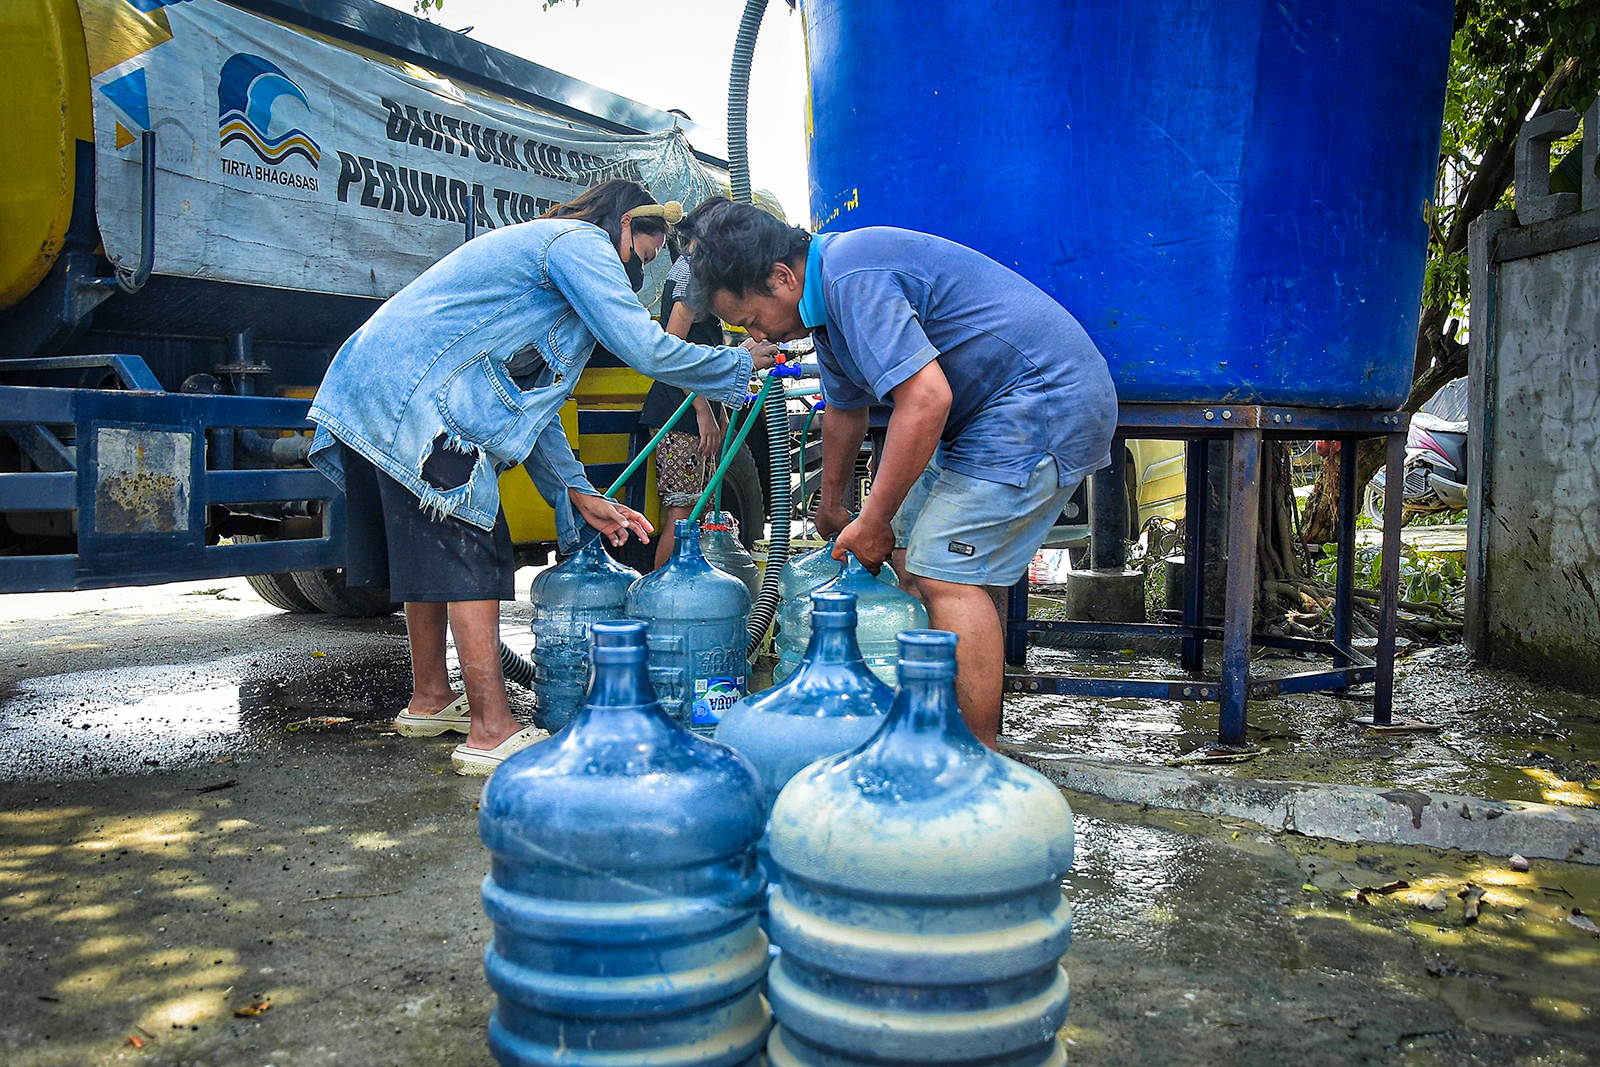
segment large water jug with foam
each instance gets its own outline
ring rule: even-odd
[[[701,550],[699,524],[681,519],[675,525],[676,541],[674,554],[665,566],[635,581],[628,591],[625,603],[626,616],[649,623],[650,676],[663,707],[682,724],[709,735],[723,714],[746,693],[748,630],[752,599],[743,582],[711,566]]]
[[[779,795],[769,818],[768,841],[779,884],[769,897],[769,931],[781,953],[768,974],[768,992],[777,1024],[767,1047],[772,1067],[906,1067],[939,1064],[979,1067],[1049,1067],[1067,1062],[1057,1032],[1068,1014],[1068,980],[1059,960],[1071,942],[1071,911],[1060,888],[1073,856],[1072,813],[1060,792],[1041,775],[984,747],[964,724],[955,700],[955,634],[918,630],[900,635],[899,685],[888,720],[873,738],[855,751],[819,761],[793,777]]]
[[[894,693],[866,666],[856,640],[857,596],[851,592],[818,590],[808,596],[812,604],[810,643],[798,669],[785,682],[736,702],[716,729],[716,739],[736,749],[756,767],[769,807],[792,776],[819,758],[856,748],[882,726]]]
[[[566,726],[583,702],[589,674],[590,627],[594,622],[622,617],[627,590],[640,576],[638,572],[617,562],[606,551],[598,533],[560,564],[545,570],[534,578],[531,591],[535,645],[531,658],[534,669],[533,695],[542,726],[553,734]]]
[[[760,568],[740,540],[738,523],[729,511],[710,512],[702,526],[701,540],[702,550],[707,559],[714,567],[737,578],[745,584],[753,600],[759,597],[762,581]]]
[[[765,817],[760,785],[748,763],[725,746],[691,735],[661,710],[649,681],[644,623],[617,620],[593,624],[592,680],[586,701],[563,734],[508,758],[484,788],[479,811],[479,833],[493,860],[482,901],[495,933],[484,960],[488,980],[498,999],[489,1023],[489,1050],[506,1067],[663,1064],[726,1067],[758,1064],[770,1017],[758,987],[770,957],[758,918],[766,887],[753,850]]]

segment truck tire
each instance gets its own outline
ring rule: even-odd
[[[392,614],[402,606],[391,601],[388,588],[358,588],[346,586],[343,568],[293,571],[293,578],[299,592],[320,610],[336,616],[360,618],[375,617]]]
[[[291,572],[246,576],[246,580],[256,594],[268,604],[286,612],[301,614],[317,613],[321,610],[300,591]],[[234,543],[257,543],[267,539],[252,535],[235,535],[231,538]]]
[[[765,535],[766,507],[759,468],[748,446],[742,446],[724,477],[723,488],[723,509],[732,513],[739,526],[741,542],[748,551]]]

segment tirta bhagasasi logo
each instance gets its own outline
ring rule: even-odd
[[[234,141],[243,141],[266,163],[277,166],[292,155],[300,155],[315,167],[319,166],[320,149],[314,140],[294,123],[311,114],[309,104],[302,89],[269,60],[251,54],[239,53],[230,57],[221,68],[218,91],[220,143],[224,146]]]

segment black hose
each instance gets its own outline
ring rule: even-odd
[[[779,605],[779,577],[790,551],[791,491],[790,487],[789,422],[786,404],[769,402],[765,409],[769,442],[770,492],[772,503],[771,532],[762,588],[753,606],[749,627],[750,643],[747,656],[754,657],[772,623]]]
[[[516,653],[502,642],[500,646],[500,655],[503,674],[506,679],[528,689],[532,690],[534,679],[534,668],[530,661]]]
[[[732,199],[737,202],[752,202],[752,192],[748,158],[747,133],[747,109],[749,81],[756,39],[768,0],[747,0],[734,48],[730,78],[728,105],[728,129],[729,173]]]
[[[778,578],[789,555],[791,504],[788,409],[782,401],[767,404],[765,411],[769,445],[771,532],[762,589],[753,606],[748,630],[750,639],[748,655],[755,656],[776,613],[779,599]],[[728,104],[729,177],[733,201],[752,203],[747,137],[747,111],[749,82],[755,45],[768,0],[747,0],[734,48],[730,78]]]

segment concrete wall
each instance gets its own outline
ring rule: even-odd
[[[1496,212],[1481,220],[1474,233],[1471,344],[1473,459],[1482,464],[1471,500],[1467,642],[1479,659],[1536,674],[1572,688],[1600,692],[1600,208],[1519,226],[1513,212]]]

